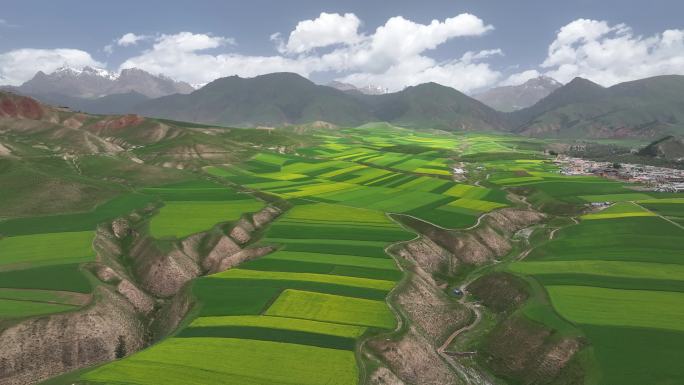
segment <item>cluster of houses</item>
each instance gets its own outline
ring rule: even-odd
[[[601,162],[559,155],[554,162],[559,166],[561,174],[568,175],[595,175],[603,177],[641,184],[650,190],[656,191],[677,192],[684,192],[684,170],[675,169],[628,163],[617,164],[608,162]]]

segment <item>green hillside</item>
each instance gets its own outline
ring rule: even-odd
[[[323,121],[342,126],[352,126],[375,121],[387,121],[401,126],[438,128],[452,130],[491,130],[506,128],[506,123],[501,114],[479,102],[451,88],[432,83],[411,87],[397,93],[378,95],[349,94],[329,87],[317,85],[298,75],[290,73],[276,73],[244,79],[236,76],[219,79],[188,95],[173,95],[149,101],[136,107],[135,111],[144,115],[204,123],[243,127],[266,126],[279,126]]]
[[[607,88],[603,88],[584,79],[576,79],[533,106],[510,115],[512,122],[516,123],[515,131],[526,135],[565,138],[657,138],[667,134],[684,134],[684,76],[672,75],[654,77],[623,83]]]

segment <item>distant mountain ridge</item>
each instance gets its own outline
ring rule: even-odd
[[[543,76],[528,80],[524,83],[519,85],[495,87],[481,93],[473,95],[474,98],[491,107],[499,111],[506,112],[510,112],[529,107],[533,105],[550,94],[555,90],[561,87],[561,83],[549,77]]]
[[[164,77],[156,77],[139,70],[125,70],[119,76],[93,69],[85,69],[77,74],[67,70],[51,75],[40,74],[15,91],[54,105],[66,106],[85,112],[103,114],[135,113],[148,116],[214,125],[244,127],[298,125],[316,122],[339,126],[353,126],[376,121],[384,121],[401,126],[450,130],[502,131],[531,136],[566,138],[647,138],[653,140],[664,135],[684,135],[684,76],[674,75],[660,76],[622,83],[607,88],[583,78],[576,78],[567,84],[557,88],[531,106],[511,112],[501,112],[452,88],[433,83],[428,83],[406,88],[399,92],[369,95],[341,82],[334,87],[318,85],[295,73],[274,73],[248,78],[234,76],[217,79],[190,93],[177,93],[154,98],[126,87],[127,81],[140,85],[149,96],[151,90],[159,90],[158,81],[173,81]],[[74,78],[85,78],[110,85],[115,82],[121,86],[108,88],[119,92],[97,98],[86,98],[64,94],[84,94],[83,83],[73,82]],[[59,82],[52,88],[43,88],[43,93],[38,95],[27,92],[33,84],[45,77],[64,78],[70,81]],[[544,88],[533,81],[526,88],[531,89]],[[181,91],[190,91],[191,87],[185,83]],[[163,89],[164,93],[178,90],[172,87]],[[554,83],[547,79],[541,79],[541,83]]]
[[[323,121],[342,126],[361,124],[371,121],[384,121],[398,125],[449,130],[495,130],[542,137],[591,138],[657,137],[672,133],[684,133],[684,75],[661,76],[623,83],[607,88],[582,78],[577,78],[565,85],[559,87],[530,107],[507,113],[498,111],[452,88],[433,83],[409,87],[399,92],[377,95],[368,95],[317,85],[299,75],[288,73],[276,73],[250,78],[231,77],[219,79],[188,95],[174,95],[151,100],[136,106],[133,111],[144,115],[211,124],[245,127],[264,125],[275,126]]]
[[[508,116],[514,132],[531,136],[573,138],[627,138],[631,137],[654,138],[669,134],[680,135],[684,133],[684,75],[664,75],[622,83],[606,88],[583,78],[576,78],[529,108],[514,112]]]
[[[63,67],[49,74],[40,71],[31,79],[17,87],[3,87],[9,90],[22,94],[40,98],[45,95],[62,95],[72,98],[87,98],[92,99],[110,95],[123,94],[134,92],[150,98],[155,98],[177,93],[190,93],[195,89],[187,83],[174,80],[163,75],[154,75],[140,69],[134,68],[124,69],[119,73],[115,73],[102,69],[87,66],[82,69]]]
[[[330,87],[318,85],[299,75],[291,73],[273,73],[252,78],[242,78],[235,76],[219,79],[188,95],[173,95],[144,102],[135,108],[134,112],[144,115],[211,124],[244,127],[264,125],[269,126],[310,123],[316,121],[323,121],[342,126],[358,125],[372,121],[385,121],[400,125],[429,127],[453,130],[480,128],[498,130],[505,129],[505,123],[496,111],[452,88],[430,83],[407,88],[401,92],[377,95],[368,95],[357,92],[349,93]]]

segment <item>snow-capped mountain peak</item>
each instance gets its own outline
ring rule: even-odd
[[[376,95],[389,93],[389,90],[387,88],[377,85],[369,84],[365,86],[361,87],[356,86],[351,84],[338,81],[333,81],[329,83],[328,82],[328,86],[335,88],[341,91],[348,92],[358,92],[363,94],[372,95]]]
[[[136,68],[130,68],[124,69],[119,72],[108,71],[107,69],[88,66],[77,68],[65,65],[48,74],[40,72],[30,80],[21,85],[18,90],[32,96],[38,96],[48,94],[59,94],[72,97],[89,98],[96,98],[108,95],[134,92],[153,98],[178,93],[189,93],[195,90],[188,83],[176,81],[164,75],[153,75],[143,70]]]

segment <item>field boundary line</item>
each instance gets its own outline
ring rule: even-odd
[[[683,230],[684,230],[684,226],[673,221],[668,218],[657,213],[641,205],[635,201],[631,201],[631,202],[644,209],[652,213],[656,216],[666,221]]]

